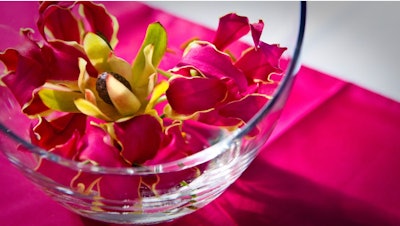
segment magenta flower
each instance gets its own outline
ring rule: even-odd
[[[262,21],[250,25],[247,18],[233,14],[228,14],[220,19],[219,26],[213,43],[198,41],[191,43],[187,48],[179,64],[170,72],[175,75],[170,79],[170,86],[166,93],[169,104],[164,112],[171,117],[180,118],[195,118],[199,121],[209,124],[222,126],[237,127],[247,122],[271,97],[271,92],[267,92],[269,86],[276,88],[276,81],[272,80],[271,76],[282,72],[279,66],[279,59],[286,48],[282,48],[277,45],[270,45],[259,40],[264,26]],[[241,56],[236,60],[223,51],[231,44],[248,33],[250,30],[254,41],[254,46],[243,51]],[[180,90],[184,87],[185,95]]]
[[[193,41],[188,44],[179,63],[173,68],[166,70],[158,68],[167,49],[167,34],[163,26],[157,21],[149,25],[141,47],[132,64],[114,54],[117,43],[118,22],[102,5],[89,2],[41,2],[37,26],[41,39],[35,41],[32,29],[21,29],[25,42],[23,46],[6,50],[0,54],[0,59],[6,67],[6,73],[0,77],[2,82],[11,90],[21,107],[21,111],[32,119],[30,138],[32,143],[50,152],[71,160],[94,166],[121,167],[144,166],[174,161],[193,154],[211,145],[213,141],[219,139],[226,129],[231,130],[245,125],[270,98],[280,79],[281,71],[279,61],[286,48],[264,43],[260,39],[264,24],[261,20],[251,25],[247,17],[231,14],[222,17],[213,42]],[[202,168],[178,171],[172,174],[146,175],[134,178],[126,176],[103,176],[70,170],[45,159],[40,159],[36,170],[55,180],[62,174],[62,184],[82,193],[96,192],[100,197],[114,199],[133,199],[142,197],[143,192],[159,195],[159,190],[171,183],[184,185],[201,174]],[[228,47],[250,32],[255,45],[246,48],[238,58],[229,53]]]
[[[40,17],[37,23],[38,29],[44,39],[37,41],[32,38],[32,30],[23,28],[22,32],[26,40],[24,47],[18,50],[14,49],[9,49],[0,55],[0,59],[5,63],[8,73],[1,79],[14,94],[21,105],[23,112],[29,115],[35,115],[39,113],[45,113],[48,108],[42,102],[37,94],[38,88],[42,86],[48,81],[53,81],[57,83],[67,83],[62,85],[68,86],[72,82],[77,80],[79,75],[78,58],[87,58],[80,45],[83,39],[83,35],[82,28],[78,25],[83,22],[95,32],[102,35],[107,38],[109,43],[116,43],[115,33],[110,35],[110,31],[116,30],[117,26],[116,19],[107,13],[103,7],[89,2],[73,3],[67,3],[63,6],[44,2],[40,7]],[[93,17],[93,11],[101,18],[109,18],[110,23],[102,23],[103,21],[89,19]],[[80,7],[85,13],[85,17],[80,17],[78,13],[73,14],[73,8]]]

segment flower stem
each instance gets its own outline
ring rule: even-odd
[[[169,79],[173,76],[173,74],[167,71],[161,70],[162,69],[157,69],[158,73],[159,73],[166,78]]]

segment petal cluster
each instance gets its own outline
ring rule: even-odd
[[[141,46],[132,62],[116,56],[114,49],[117,44],[118,21],[103,5],[90,2],[41,2],[39,9],[39,17],[36,23],[41,39],[33,39],[33,29],[21,28],[21,34],[25,41],[24,45],[6,50],[0,54],[0,59],[6,67],[0,83],[6,85],[14,95],[21,107],[21,111],[32,119],[30,137],[33,144],[60,156],[86,164],[114,167],[130,167],[157,164],[184,158],[208,147],[230,129],[236,129],[246,124],[269,100],[280,79],[281,70],[279,61],[286,48],[265,43],[260,40],[264,25],[263,21],[251,24],[247,18],[233,13],[220,17],[219,26],[212,42],[198,40],[192,41],[185,48],[179,62],[175,67],[161,70],[159,66],[167,50],[167,32],[159,22],[149,24]],[[61,174],[65,175],[63,182],[80,192],[87,193],[95,190],[103,197],[115,199],[120,198],[128,199],[140,197],[140,190],[144,189],[158,195],[157,190],[160,180],[178,184],[197,177],[202,169],[179,171],[174,176],[162,175],[145,176],[134,179],[92,175],[65,169],[46,159],[40,159],[36,170],[54,179]],[[237,57],[231,54],[229,46],[238,42],[244,36],[250,34],[254,42]],[[137,188],[137,192],[128,191],[132,186]]]
[[[166,114],[173,118],[192,118],[208,124],[236,128],[245,124],[271,98],[272,91],[278,83],[271,77],[282,72],[278,62],[286,49],[276,45],[272,45],[259,41],[264,25],[262,20],[250,25],[248,18],[232,13],[220,18],[219,26],[213,42],[195,41],[188,45],[180,62],[171,72],[174,76],[170,80],[170,86],[166,93],[169,105],[165,109]],[[226,49],[233,43],[249,33],[253,36],[254,45],[244,50],[239,58],[233,57]]]

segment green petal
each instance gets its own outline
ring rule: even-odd
[[[59,90],[48,88],[43,88],[38,92],[39,96],[45,105],[51,109],[59,111],[68,112],[79,112],[74,103],[74,101],[78,98],[82,98],[83,94],[79,92],[70,91],[64,90]]]
[[[134,93],[138,96],[141,101],[145,100],[152,91],[154,88],[155,83],[157,82],[157,71],[156,69],[151,62],[152,57],[154,49],[152,45],[149,45],[144,48],[145,63],[145,67],[143,68],[142,75],[144,75],[140,78],[137,78],[133,84],[132,88],[133,88]]]
[[[149,76],[156,72],[148,69],[155,68],[159,65],[166,50],[167,44],[167,35],[165,30],[163,26],[159,23],[154,23],[149,25],[146,34],[144,42],[142,44],[141,48],[136,57],[133,64],[133,80],[131,84],[132,87],[140,87],[147,86]],[[150,55],[150,63],[149,60],[149,53]],[[151,64],[151,67],[148,65]]]
[[[111,119],[104,114],[98,107],[89,101],[82,98],[81,98],[74,100],[74,103],[77,109],[79,109],[79,111],[87,115],[102,119],[108,121],[112,121],[112,119]]]
[[[84,49],[90,61],[96,69],[100,72],[109,71],[109,66],[107,61],[109,56],[111,52],[111,50],[109,46],[106,41],[99,36],[93,33],[89,32],[85,37],[83,43]]]
[[[78,79],[78,86],[81,91],[81,92],[85,92],[86,89],[89,89],[93,91],[96,90],[96,78],[91,77],[86,70],[86,67],[87,63],[85,59],[79,58],[79,65],[80,73]]]
[[[169,86],[169,83],[166,81],[161,81],[154,89],[152,93],[151,99],[150,100],[146,107],[145,113],[146,112],[150,112],[154,107],[161,96],[164,95]]]

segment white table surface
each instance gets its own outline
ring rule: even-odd
[[[314,2],[308,2],[307,9],[307,18],[306,31],[302,55],[302,63],[305,65],[358,85],[395,100],[400,101],[400,56],[400,44],[400,2]],[[217,26],[218,18],[234,9],[243,9],[243,14],[251,19],[264,14],[263,2],[236,2],[232,3],[226,2],[209,2],[202,6],[195,2],[146,2],[154,7],[159,8],[185,18],[213,28]],[[186,6],[198,4],[199,10],[185,10]],[[291,15],[279,15],[278,11],[270,18],[283,19],[279,16],[291,17]]]

